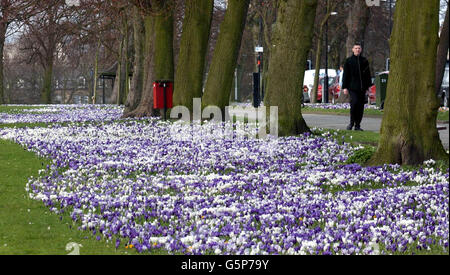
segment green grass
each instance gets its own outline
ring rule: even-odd
[[[80,254],[136,254],[135,249],[125,249],[124,241],[116,251],[114,242],[107,243],[104,239],[97,241],[91,232],[78,230],[78,225],[71,220],[68,213],[60,216],[49,211],[47,207],[41,202],[29,199],[25,187],[28,180],[31,176],[37,177],[39,169],[44,169],[51,161],[39,158],[34,154],[25,150],[20,146],[10,141],[0,140],[0,241],[0,254],[19,254],[64,255],[72,251],[66,251],[66,245],[71,242],[81,244]],[[165,252],[161,250],[155,254],[164,254]]]
[[[376,147],[380,138],[380,134],[376,132],[368,131],[357,131],[345,130],[327,129],[313,130],[313,134],[317,135],[321,135],[325,133],[328,133],[335,137],[339,143],[349,143],[353,145],[366,145]]]
[[[440,121],[447,121],[448,123],[449,119],[449,111],[445,111],[447,112],[438,112],[437,120]]]
[[[330,109],[314,108],[308,107],[302,109],[302,113],[309,114],[307,113],[314,114],[332,114],[345,115],[349,115],[351,110],[347,109]],[[384,112],[382,110],[374,109],[364,109],[364,116],[382,117]],[[449,111],[445,111],[447,112],[438,112],[437,119],[438,121],[443,122],[448,122],[449,120]]]
[[[0,113],[15,113],[13,114],[20,113],[24,110],[36,109],[40,109],[45,108],[45,105],[41,106],[10,106],[0,105]]]
[[[31,176],[38,177],[38,171],[50,164],[50,160],[38,158],[34,153],[26,151],[19,145],[9,141],[0,140],[0,254],[40,254],[45,255],[52,254],[67,254],[71,251],[66,251],[66,244],[73,242],[81,244],[80,254],[90,255],[95,254],[138,254],[134,249],[126,249],[123,239],[120,246],[116,251],[114,242],[108,242],[103,239],[99,241],[88,231],[77,230],[78,225],[71,220],[68,213],[61,215],[54,214],[41,202],[29,199],[25,190],[26,183]],[[320,135],[326,132],[331,133],[340,142],[345,142],[355,145],[365,145],[360,154],[354,154],[354,164],[365,159],[378,143],[379,133],[366,131],[365,132],[340,130],[324,129],[315,131],[314,134]],[[412,246],[405,252],[400,254],[448,254],[448,249],[444,251],[441,246],[433,245],[430,251],[419,250]],[[369,184],[350,188],[335,188],[325,185],[321,187],[327,191],[333,193],[344,191],[355,191],[364,189],[383,188],[387,187],[373,185]],[[10,125],[7,127],[24,127],[28,126],[39,127],[47,127],[51,124],[28,124],[23,123]],[[448,162],[435,164],[441,169],[448,169]],[[152,254],[168,254],[163,249],[152,251]],[[166,191],[171,194],[172,189]],[[411,167],[412,170],[418,167]]]
[[[23,128],[27,127],[30,128],[43,127],[47,127],[53,123],[16,123],[4,124],[0,123],[0,128]]]

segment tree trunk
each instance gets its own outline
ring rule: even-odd
[[[124,117],[127,117],[128,113],[133,111],[137,108],[139,104],[141,99],[144,86],[144,50],[145,29],[144,22],[140,13],[136,6],[134,12],[133,29],[134,45],[135,53],[134,58],[134,62],[133,77],[131,81],[131,88],[128,94],[127,100],[125,104]]]
[[[174,81],[174,60],[173,41],[174,37],[173,20],[173,10],[170,6],[170,1],[163,1],[160,3],[168,3],[167,7],[163,4],[157,7],[158,13],[155,17],[155,34],[154,71],[154,80],[163,80]],[[160,112],[161,116],[163,116],[164,109],[161,109]]]
[[[51,95],[52,97],[52,86],[53,66],[53,56],[52,56],[48,58],[47,63],[44,69],[43,82],[43,86],[41,92],[41,103],[44,104],[51,104],[52,100]]]
[[[174,80],[174,66],[173,43],[173,10],[168,10],[163,12],[155,17],[155,52],[154,56],[155,66],[155,80]]]
[[[302,116],[301,109],[302,87],[304,76],[305,66],[308,52],[311,47],[314,24],[317,4],[317,0],[283,0],[279,1],[278,20],[274,29],[272,40],[273,47],[271,51],[267,84],[267,93],[265,97],[265,106],[278,106],[278,130],[280,136],[295,135],[305,132],[310,132]]]
[[[123,104],[125,104],[127,99],[130,87],[130,60],[129,62],[130,50],[131,50],[129,40],[130,42],[130,38],[128,26],[128,20],[126,16],[124,19],[123,25],[125,33],[124,50],[125,50],[124,55],[124,77],[125,75],[124,84],[124,88],[123,99],[122,97]]]
[[[4,83],[4,63],[3,59],[4,53],[4,47],[6,31],[7,26],[6,23],[0,22],[0,104],[5,104],[6,102],[5,98]]]
[[[446,15],[441,32],[439,42],[438,50],[437,54],[436,73],[435,85],[436,91],[436,95],[439,95],[445,71],[447,56],[449,49],[449,10],[447,6]]]
[[[352,56],[352,49],[355,42],[361,42],[364,50],[364,40],[366,28],[368,24],[370,16],[370,9],[365,0],[353,0],[353,4],[350,6],[346,23],[347,28],[346,51],[347,57]],[[345,94],[341,92],[337,102],[340,103],[350,102],[350,96]]]
[[[202,108],[209,105],[218,106],[222,111],[224,115],[225,106],[229,105],[230,95],[239,52],[248,9],[250,0],[229,0],[225,17],[220,27],[220,33],[215,48],[208,75],[202,100]]]
[[[138,106],[135,110],[123,115],[126,117],[139,117],[137,118],[156,116],[157,114],[157,110],[153,109],[153,91],[154,69],[154,57],[155,23],[155,18],[148,14],[144,16],[145,37],[144,44],[144,65],[143,80],[144,86],[143,91],[140,102]]]
[[[313,103],[317,103],[318,97],[318,89],[320,73],[322,50],[322,44],[323,28],[320,28],[318,40],[317,38],[317,44],[315,60],[316,67],[315,70],[314,78],[313,87],[310,94],[310,102]]]
[[[315,71],[313,88],[311,92],[310,101],[312,103],[317,103],[318,95],[318,90],[320,75],[321,60],[322,52],[322,41],[324,30],[324,28],[328,21],[331,15],[331,12],[335,9],[336,5],[335,4],[331,6],[331,2],[327,2],[328,4],[327,11],[324,17],[321,22],[319,29],[319,34],[317,39],[316,58],[315,62],[316,66]],[[324,89],[324,87],[321,88]],[[324,96],[323,93],[322,96]]]
[[[380,165],[386,163],[396,163],[404,165],[418,165],[429,159],[439,160],[449,159],[440,140],[436,125],[437,112],[439,105],[435,92],[436,60],[438,40],[438,22],[439,0],[430,0],[428,1],[398,1],[394,18],[394,25],[390,43],[391,53],[391,71],[388,83],[385,105],[385,111],[381,127],[379,145],[377,151],[368,163],[372,165]]]
[[[100,38],[97,43],[96,53],[95,55],[94,66],[94,70],[93,91],[92,104],[96,104],[97,90],[98,67],[98,63],[100,47],[101,43]]]
[[[268,6],[264,12],[263,21],[262,19],[263,26],[264,48],[263,59],[262,82],[262,86],[261,88],[264,96],[267,85],[267,75],[269,66],[271,45],[272,45],[271,41],[272,27],[276,20],[276,12],[277,14],[276,2]]]
[[[185,16],[183,24],[183,31],[180,44],[180,51],[175,79],[174,106],[180,105],[185,106],[193,113],[193,98],[198,98],[202,97],[203,80],[205,68],[205,63],[211,24],[214,0],[187,0],[186,5]]]
[[[122,101],[125,86],[124,71],[124,65],[123,67],[124,59],[123,49],[124,47],[124,40],[120,40],[119,51],[119,56],[117,61],[116,76],[114,80],[113,90],[112,95],[112,100],[115,104],[120,105],[124,103],[123,100]]]
[[[122,30],[123,34],[122,39],[120,42],[119,51],[118,63],[112,97],[114,102],[118,105],[124,105],[126,101],[128,93],[129,83],[129,63],[128,58],[129,46],[128,39],[129,41],[128,28],[128,24],[126,19],[123,19]]]
[[[364,39],[366,28],[368,24],[370,15],[370,9],[365,0],[355,0],[349,11],[346,23],[348,32],[346,43],[347,56],[352,56],[352,49],[355,42],[360,42],[364,47]]]

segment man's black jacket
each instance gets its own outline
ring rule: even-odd
[[[372,84],[370,69],[368,60],[362,56],[357,56],[353,55],[347,59],[344,66],[343,80],[341,90],[346,89],[356,92],[364,92],[369,89]]]

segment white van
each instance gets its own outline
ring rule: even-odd
[[[314,82],[315,70],[306,70],[304,75],[303,88],[303,101],[306,102],[310,102],[310,93],[313,88]],[[334,69],[328,69],[328,76],[331,77],[336,77],[338,72]],[[321,77],[325,77],[325,69],[320,69],[319,72],[319,78]]]

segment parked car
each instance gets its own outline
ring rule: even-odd
[[[335,103],[336,101],[339,97],[340,93],[339,79],[338,75],[333,77],[329,77],[328,86],[329,95],[328,98],[328,102]],[[325,77],[321,77],[319,81],[318,92],[318,102],[322,101],[322,91],[325,81]]]
[[[367,104],[372,105],[372,104],[376,104],[376,87],[377,86],[373,85],[369,88],[369,92],[367,96],[368,96],[367,100]]]
[[[310,95],[311,91],[313,88],[314,82],[315,70],[314,69],[312,70],[306,70],[304,75],[303,88],[303,102],[310,102]],[[337,74],[336,70],[332,69],[328,69],[328,74],[329,78],[331,77],[335,77],[338,75]],[[320,69],[319,72],[320,76],[318,77],[324,77],[325,75],[325,69]]]
[[[445,70],[443,79],[439,95],[441,106],[448,107],[449,107],[449,64],[447,63]]]

